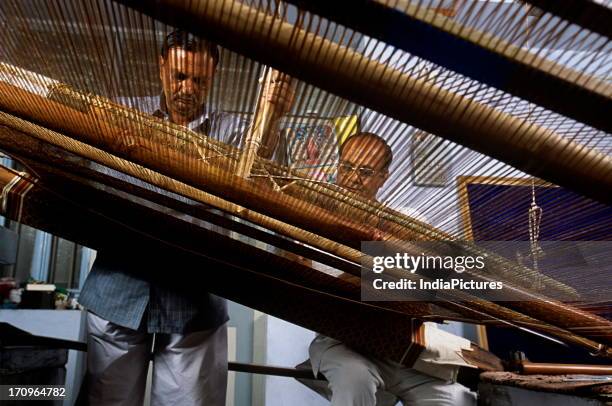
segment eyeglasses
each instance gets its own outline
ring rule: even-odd
[[[340,162],[338,165],[339,172],[343,172],[344,174],[348,174],[354,171],[356,172],[359,178],[363,179],[367,179],[372,177],[376,175],[379,171],[373,169],[369,167],[361,166],[353,166],[352,164],[345,162]]]

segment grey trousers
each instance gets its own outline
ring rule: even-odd
[[[156,334],[153,364],[151,399],[151,406],[171,405],[190,406],[225,406],[227,385],[227,329],[225,324],[216,329],[192,333],[187,335],[173,334]],[[152,335],[141,329],[137,331],[117,325],[88,312],[88,394],[89,406],[139,406],[143,404],[148,366],[150,357]]]
[[[395,405],[399,399],[404,405],[433,406],[476,406],[476,395],[467,388],[457,383],[448,382],[426,375],[415,370],[390,361],[384,361],[366,357],[350,349],[343,344],[339,344],[327,349],[322,356],[320,366],[320,372],[327,378],[331,396],[331,406],[380,406]]]

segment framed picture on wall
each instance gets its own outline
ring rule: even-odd
[[[337,138],[334,126],[332,120],[304,120],[303,122],[293,123],[289,126],[283,129],[285,138],[287,140],[287,153],[289,164],[292,168],[301,170],[313,178],[322,181],[332,182],[335,181],[336,171],[338,159],[338,147]]]
[[[352,134],[358,132],[360,126],[358,117],[354,115],[325,118],[313,117],[291,122],[283,128],[283,137],[286,141],[286,153],[289,165],[293,168],[301,170],[316,180],[333,183],[335,182],[339,153],[339,145]]]
[[[476,176],[462,176],[457,178],[461,222],[464,240],[487,242],[512,241],[530,241],[529,210],[533,201],[541,211],[541,216],[538,222],[538,241],[542,242],[545,252],[547,243],[563,241],[568,242],[564,253],[546,257],[542,260],[541,273],[547,274],[546,261],[554,261],[557,255],[568,255],[568,259],[579,259],[579,255],[575,255],[571,252],[573,244],[584,242],[605,241],[612,241],[612,207],[585,197],[572,191],[537,179]],[[506,356],[509,351],[521,350],[534,361],[543,362],[569,362],[580,363],[591,362],[588,354],[581,354],[579,349],[575,349],[571,354],[561,346],[550,345],[550,341],[513,329],[479,326],[478,333],[480,344],[500,356]],[[567,272],[560,272],[568,279],[559,278],[560,283],[565,283],[577,289],[590,289],[589,284],[593,278],[575,278],[574,268]],[[610,313],[611,303],[584,309],[607,318],[612,317]]]

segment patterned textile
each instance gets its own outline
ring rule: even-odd
[[[1,213],[10,218],[21,219],[23,210],[23,203],[26,196],[36,183],[37,179],[33,178],[25,172],[20,172],[3,188],[0,194],[0,213]]]

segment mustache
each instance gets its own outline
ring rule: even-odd
[[[180,94],[177,94],[173,95],[173,100],[176,101],[182,101],[191,103],[195,103],[198,99],[192,94],[178,93]]]

